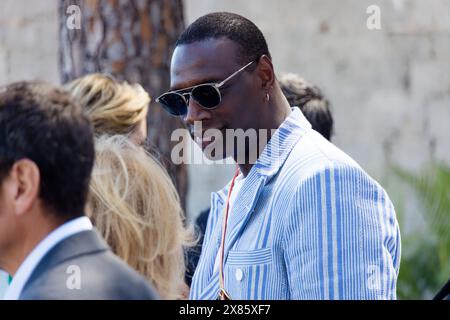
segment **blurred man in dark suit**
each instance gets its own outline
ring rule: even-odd
[[[94,158],[93,133],[88,120],[64,91],[41,82],[18,82],[0,89],[0,267],[14,277],[4,299],[155,299],[155,293],[143,278],[112,254],[105,243],[93,228],[89,219],[83,215]]]

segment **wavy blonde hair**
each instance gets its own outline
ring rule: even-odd
[[[138,84],[131,85],[126,82],[120,83],[110,76],[105,74],[95,73],[79,78],[65,85],[65,89],[70,92],[75,99],[83,108],[92,122],[96,134],[129,134],[136,130],[141,121],[145,119],[151,99],[147,92]]]
[[[177,192],[165,169],[150,154],[123,135],[108,136],[104,135],[96,138],[96,159],[91,182],[87,214],[115,253],[132,267],[146,277],[155,287],[163,299],[177,299],[183,297],[182,289],[185,285],[184,278],[185,271],[184,248],[193,245],[192,231],[184,227],[183,214]]]

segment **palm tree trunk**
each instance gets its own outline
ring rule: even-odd
[[[154,98],[169,87],[169,71],[171,54],[177,38],[184,28],[182,0],[62,0],[59,5],[60,29],[60,66],[61,78],[63,83],[86,74],[96,72],[110,73],[119,80],[126,80],[133,83],[138,82],[149,92],[153,99],[148,113],[149,144],[155,147],[160,155],[160,161],[165,165],[174,181],[181,198],[183,208],[185,208],[187,189],[187,169],[184,164],[174,165],[170,160],[170,155],[173,144],[170,140],[170,136],[173,131],[181,126],[179,119],[169,116],[158,106],[154,104]],[[78,28],[76,23],[68,22],[69,18],[76,14],[80,13]]]

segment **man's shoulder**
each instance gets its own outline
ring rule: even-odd
[[[55,264],[50,264],[28,283],[23,290],[20,298],[25,300],[30,299],[156,299],[156,294],[144,278],[122,261],[109,250],[100,250],[96,252],[90,252],[72,256]],[[45,259],[49,257],[44,257],[43,261],[45,266]]]
[[[335,162],[352,165],[357,165],[355,161],[347,154],[333,143],[324,138],[321,134],[311,129],[303,138],[298,140],[289,157],[297,158],[298,160],[303,161],[313,158],[321,160],[325,162]]]
[[[350,156],[316,132],[311,129],[310,133],[298,141],[292,150],[282,168],[281,172],[290,177],[294,184],[297,184],[303,180],[322,173],[332,169],[347,169],[351,171],[363,171],[359,165]]]
[[[45,271],[22,292],[21,299],[27,300],[42,299],[122,299],[155,299],[156,295],[152,288],[147,284],[146,280],[129,267],[109,251],[104,251],[74,258],[63,262]]]

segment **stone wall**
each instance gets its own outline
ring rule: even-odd
[[[58,60],[58,29],[57,0],[41,0],[37,1],[17,0],[2,0],[0,3],[0,84],[4,84],[9,82],[27,79],[41,79],[57,83],[59,81]]]

